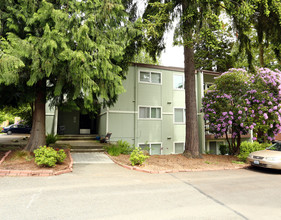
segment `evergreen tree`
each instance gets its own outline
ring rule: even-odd
[[[123,90],[122,81],[127,62],[122,58],[126,57],[127,48],[133,44],[132,40],[140,34],[134,27],[137,23],[133,24],[125,9],[120,0],[89,0],[85,1],[69,0],[41,0],[37,1],[27,0],[23,1],[9,0],[0,3],[0,33],[1,37],[0,46],[0,82],[1,88],[14,87],[31,102],[34,100],[34,107],[31,137],[25,149],[31,151],[40,146],[45,145],[45,107],[46,99],[52,99],[54,104],[76,100],[83,100],[83,106],[88,109],[92,109],[96,97],[102,97],[106,103],[112,103]],[[124,0],[127,6],[132,6],[131,1]]]

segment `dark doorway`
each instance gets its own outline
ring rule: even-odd
[[[79,126],[80,130],[80,134],[95,134],[96,132],[96,121],[94,117],[90,117],[92,116],[89,114],[84,114],[80,113],[80,121],[79,119],[80,124]]]

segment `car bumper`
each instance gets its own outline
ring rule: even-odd
[[[265,168],[276,169],[281,169],[281,161],[269,161],[257,159],[249,158],[247,158],[247,161],[253,166],[261,167]]]

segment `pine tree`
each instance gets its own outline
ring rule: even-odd
[[[117,95],[123,92],[122,81],[125,69],[128,62],[121,61],[126,54],[126,48],[131,44],[133,38],[139,35],[120,0],[89,0],[85,1],[69,0],[40,0],[36,1],[30,0],[22,1],[10,0],[1,2],[0,9],[1,40],[0,49],[0,87],[14,86],[17,91],[25,92],[30,102],[34,102],[32,130],[29,142],[25,149],[31,151],[40,146],[45,145],[45,104],[47,99],[52,99],[54,103],[60,103],[64,101],[70,101],[81,99],[85,108],[91,109],[97,96],[110,103],[115,100]],[[130,1],[122,1],[129,4]]]

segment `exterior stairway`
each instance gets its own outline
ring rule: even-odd
[[[71,152],[81,152],[79,153],[86,152],[104,152],[104,148],[102,147],[106,144],[99,143],[101,142],[95,140],[95,139],[97,135],[61,135],[60,134],[59,139],[56,143],[57,144],[61,144],[70,145],[71,147]]]

